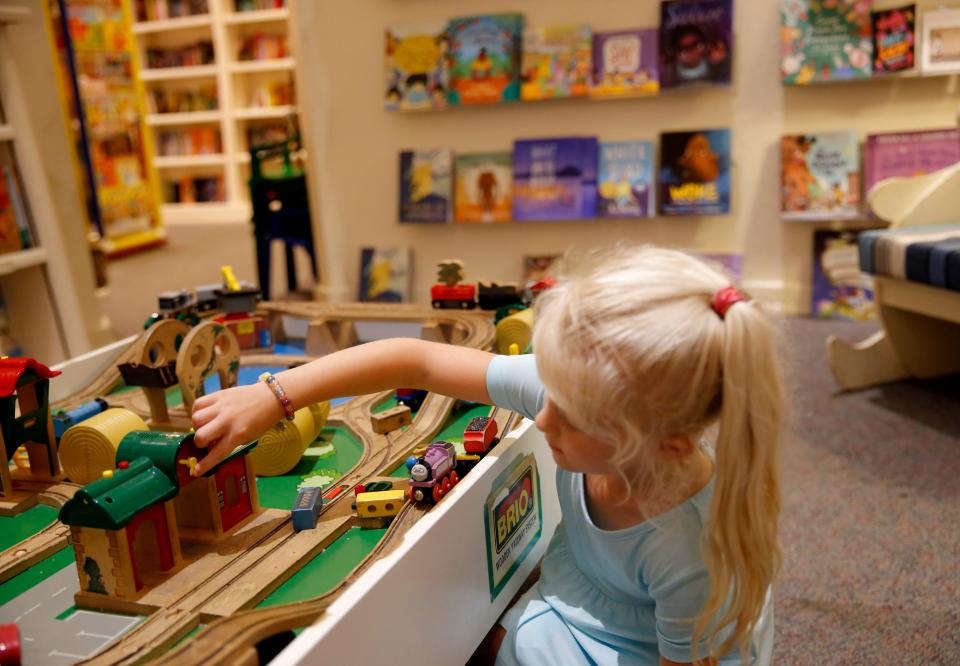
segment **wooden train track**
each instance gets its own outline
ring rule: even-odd
[[[375,560],[388,551],[426,510],[408,504],[398,515],[375,548],[336,588],[316,599],[264,609],[244,610],[258,603],[353,524],[350,508],[352,493],[342,493],[320,513],[325,530],[293,532],[288,519],[273,526],[248,547],[225,559],[219,571],[180,593],[116,643],[85,662],[92,664],[132,664],[159,657],[202,623],[209,623],[201,633],[162,659],[162,663],[232,663],[249,656],[253,645],[269,635],[312,623],[340,593]],[[328,424],[343,426],[363,444],[363,453],[358,463],[335,483],[353,485],[397,468],[414,448],[430,440],[441,430],[455,403],[454,399],[430,393],[407,431],[386,436],[370,432],[370,411],[389,397],[388,393],[357,397],[342,408],[333,409]],[[423,320],[445,327],[445,337],[463,346],[491,349],[496,334],[487,314],[441,311],[416,306],[334,305],[310,303],[263,303],[261,309],[268,316],[288,315],[309,320]],[[0,554],[0,579],[8,571],[8,577],[66,545],[66,527],[57,522],[19,545]],[[91,383],[56,406],[69,408],[110,393],[122,382],[115,365]],[[149,415],[147,400],[139,389],[111,398],[111,403],[127,406],[142,415]],[[306,356],[243,355],[241,365],[282,364],[313,360]],[[131,362],[143,356],[143,337],[121,353],[115,363]],[[48,503],[64,503],[77,487],[51,490]]]
[[[66,547],[68,543],[69,528],[56,520],[53,523],[34,535],[7,549],[0,552],[0,583],[7,580]],[[20,481],[21,488],[29,489],[32,485],[36,486],[38,503],[58,509],[70,499],[81,486],[70,482],[62,482],[53,484],[38,482]]]

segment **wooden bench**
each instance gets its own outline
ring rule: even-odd
[[[882,330],[860,343],[853,344],[832,335],[827,340],[828,360],[837,383],[848,391],[913,377],[924,379],[960,372],[960,293],[916,282],[880,275],[875,275],[875,301]],[[890,228],[955,224],[960,221],[960,170],[959,164],[928,175],[911,178],[897,178],[883,181],[871,190],[868,200],[876,216],[891,222]]]

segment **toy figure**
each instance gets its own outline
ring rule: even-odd
[[[482,79],[489,78],[492,73],[492,63],[489,58],[485,47],[481,47],[477,56],[471,66],[471,77],[474,79]]]
[[[479,194],[479,202],[486,216],[491,215],[500,195],[500,188],[495,175],[492,171],[483,171],[478,175],[476,187]]]

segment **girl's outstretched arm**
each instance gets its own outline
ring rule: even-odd
[[[475,349],[408,338],[392,338],[345,349],[298,367],[278,373],[276,377],[296,409],[336,397],[360,395],[398,388],[417,388],[471,401],[490,404],[486,384],[486,371],[493,354]],[[198,446],[211,448],[210,453],[199,462],[194,471],[195,475],[203,474],[219,462],[236,446],[258,438],[284,416],[283,408],[271,389],[263,381],[255,384],[223,390],[198,398],[195,403],[192,420],[196,432],[195,441]]]

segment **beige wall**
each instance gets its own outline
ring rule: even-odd
[[[465,260],[468,279],[519,279],[523,254],[559,253],[569,246],[597,246],[623,239],[668,245],[697,251],[743,253],[747,289],[777,301],[783,293],[789,311],[807,311],[813,225],[779,222],[779,137],[783,132],[854,129],[862,132],[952,126],[958,104],[954,78],[879,81],[783,90],[779,83],[779,4],[774,0],[736,0],[734,86],[726,89],[687,90],[649,99],[596,102],[577,100],[456,109],[438,113],[400,114],[383,111],[383,31],[386,26],[480,12],[521,11],[531,26],[584,21],[599,30],[657,25],[660,2],[653,0],[539,0],[444,0],[364,0],[360,2],[293,0],[301,109],[309,148],[317,235],[330,298],[354,298],[360,248],[366,245],[408,245],[415,249],[414,300],[425,301],[437,261],[453,256]],[[528,223],[499,226],[399,225],[397,219],[397,160],[401,149],[449,146],[458,152],[510,148],[514,138],[594,134],[602,140],[657,139],[661,131],[730,126],[733,134],[733,214],[719,217],[659,218],[653,220]]]

